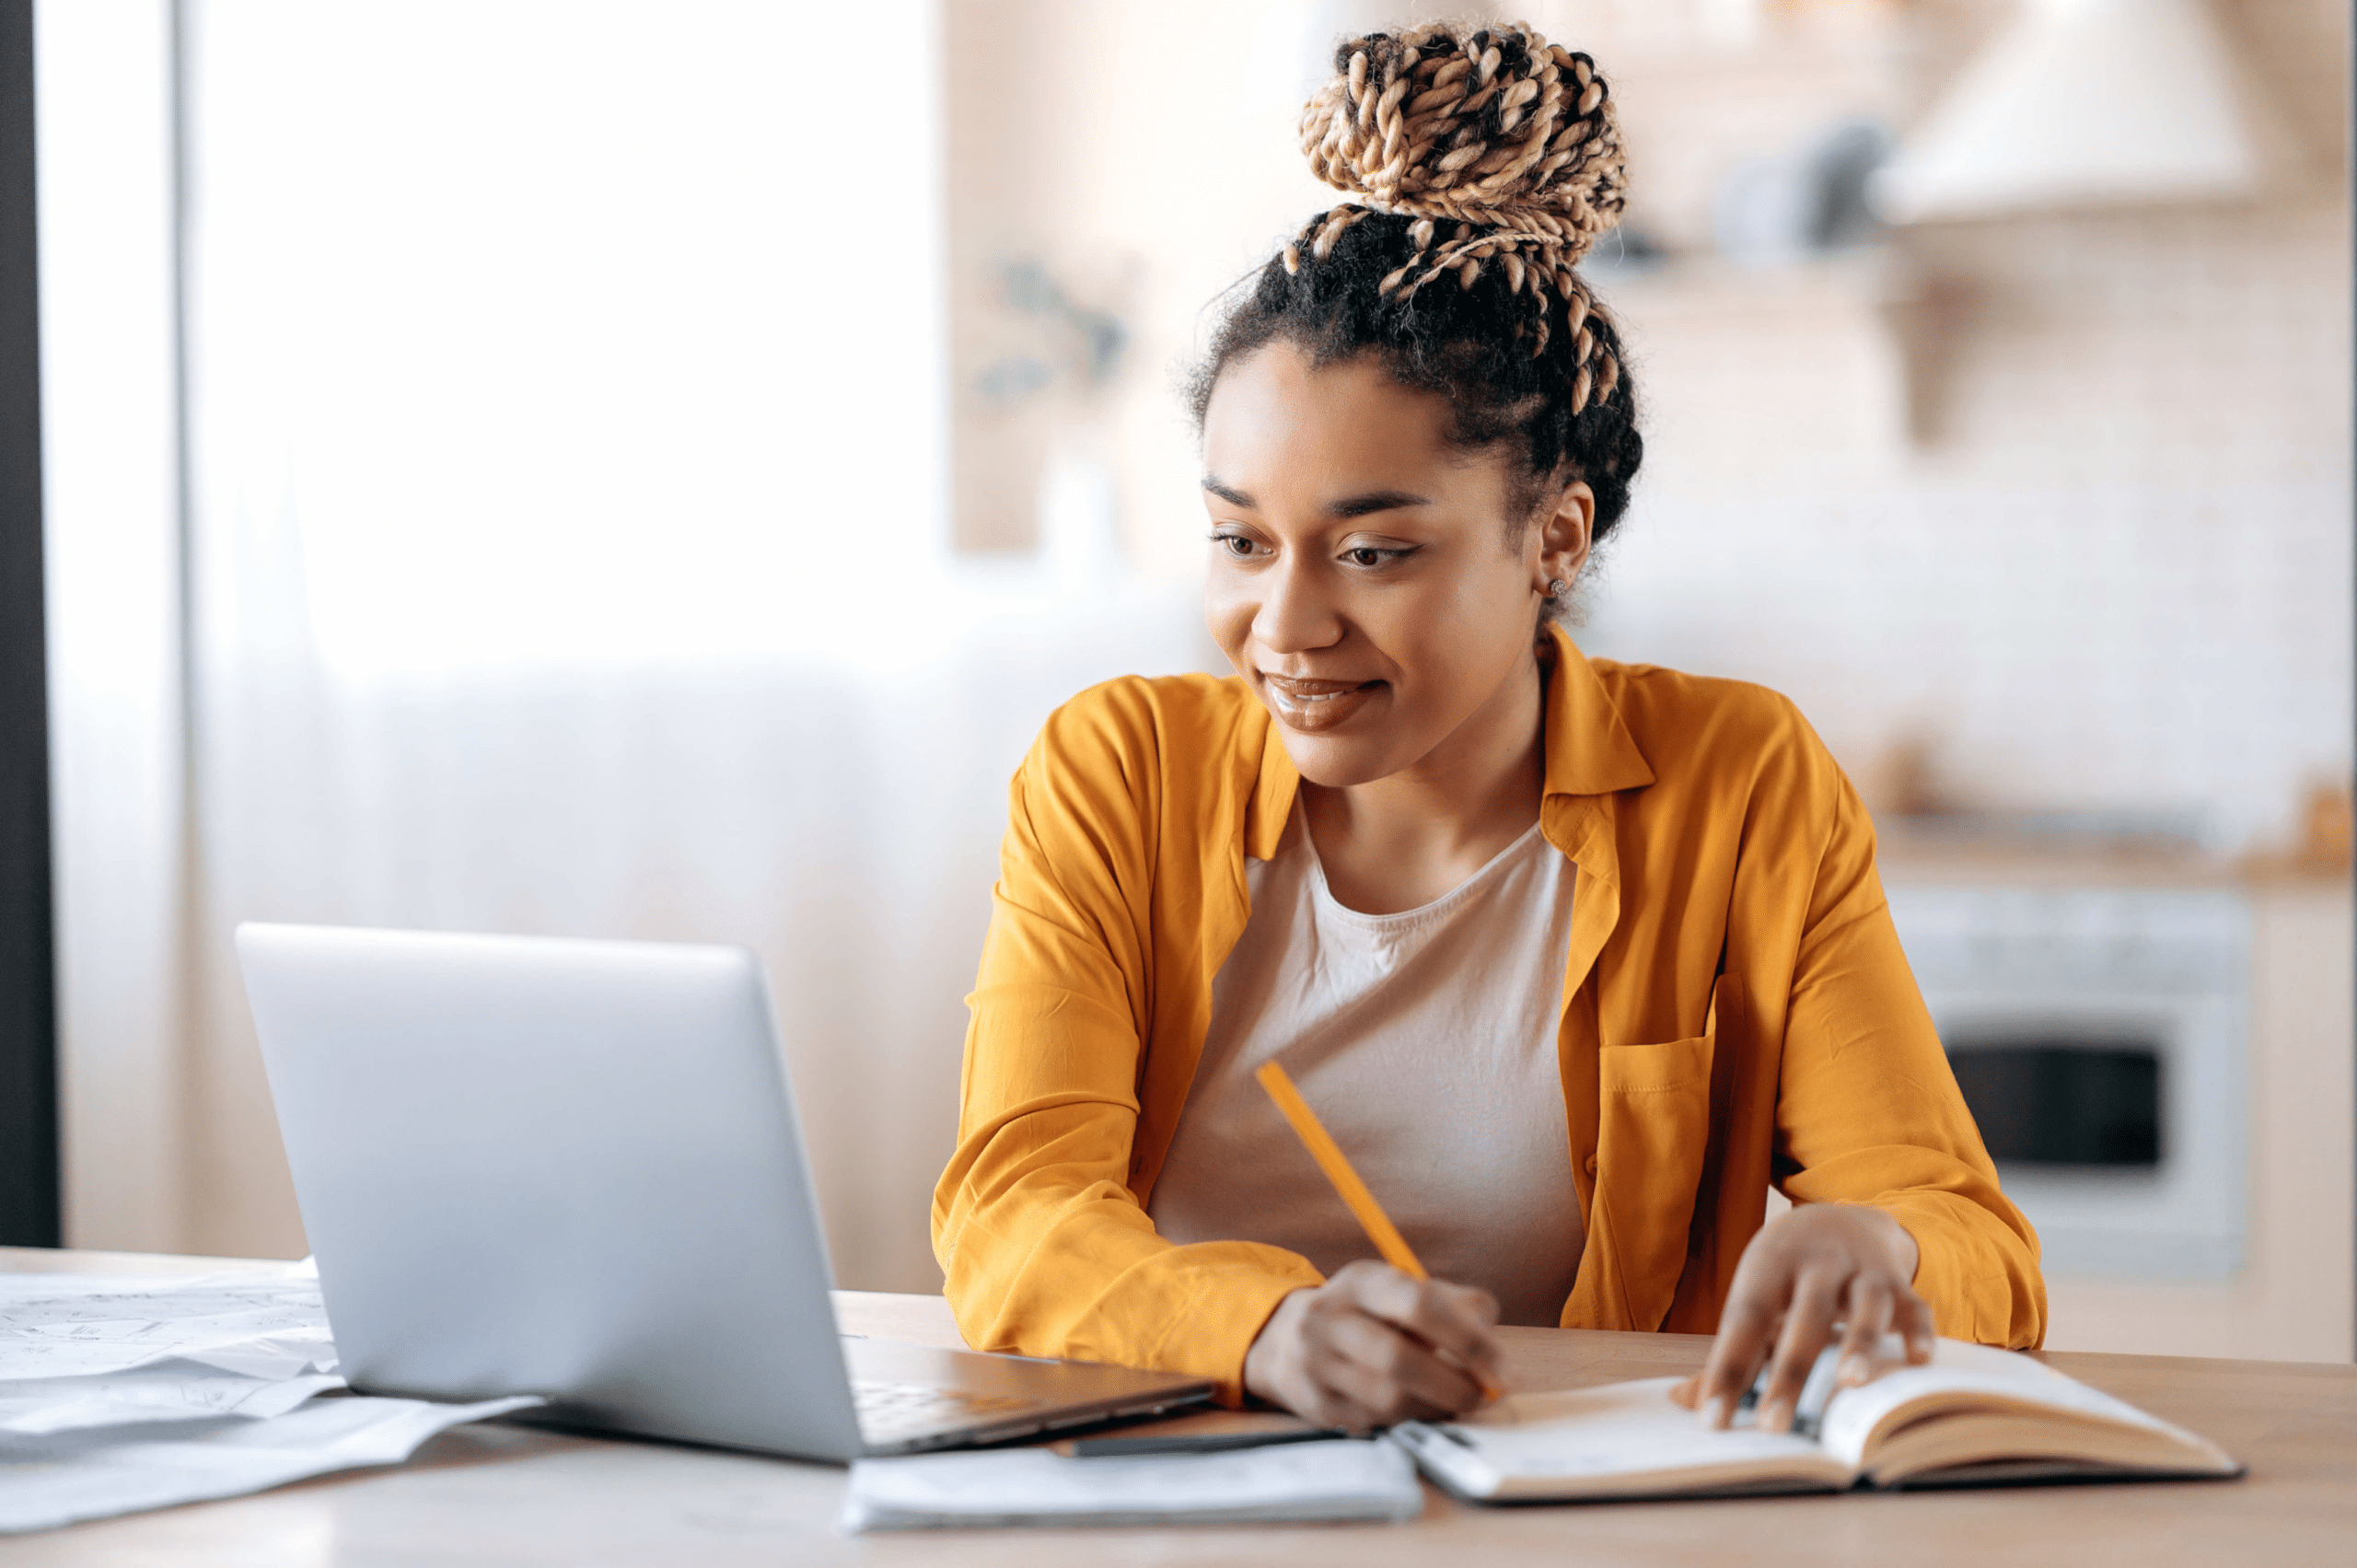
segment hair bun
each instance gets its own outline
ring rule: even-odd
[[[1372,33],[1337,45],[1335,75],[1305,107],[1301,125],[1304,150],[1317,177],[1378,211],[1475,224],[1529,234],[1573,263],[1618,222],[1625,203],[1624,157],[1608,86],[1588,55],[1562,49],[1524,27],[1502,24],[1467,31],[1462,24],[1435,23],[1400,31]]]

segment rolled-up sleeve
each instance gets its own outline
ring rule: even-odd
[[[1903,954],[1876,872],[1873,830],[1853,789],[1835,773],[1838,793],[1798,953],[1781,1062],[1776,1123],[1778,1186],[1796,1202],[1838,1202],[1869,1204],[1893,1214],[1916,1240],[1920,1256],[1914,1288],[1932,1305],[1940,1334],[1995,1345],[2027,1349],[2042,1342],[2047,1308],[2035,1230],[2003,1193]]]

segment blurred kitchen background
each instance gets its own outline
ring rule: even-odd
[[[746,943],[775,985],[842,1284],[934,1289],[925,1203],[953,1132],[958,1061],[1011,768],[1053,703],[1109,675],[1218,668],[1197,620],[1203,523],[1178,384],[1228,289],[1329,197],[1301,168],[1293,121],[1339,34],[1429,14],[1370,0],[43,0],[36,11],[68,1241],[87,1247],[297,1256],[306,1249],[227,940],[246,917]],[[1900,929],[2007,1181],[2046,1236],[2054,1347],[2346,1360],[2357,1346],[2350,865],[2352,671],[2348,7],[2332,0],[1554,0],[1516,13],[1601,62],[1621,106],[1634,192],[1626,226],[1590,265],[1631,341],[1650,447],[1633,510],[1585,593],[1588,651],[1763,681],[1796,699],[1870,798]]]

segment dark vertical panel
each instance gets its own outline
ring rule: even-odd
[[[0,0],[0,1245],[56,1246],[60,1240],[60,1189],[45,664],[34,142],[32,0]]]

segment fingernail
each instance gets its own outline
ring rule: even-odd
[[[1836,1381],[1844,1386],[1855,1387],[1865,1383],[1871,1375],[1871,1367],[1865,1357],[1853,1353],[1844,1356],[1837,1369]]]
[[[1714,1396],[1702,1406],[1700,1414],[1701,1424],[1708,1430],[1720,1430],[1726,1426],[1730,1414],[1730,1401],[1724,1396]]]
[[[1783,1433],[1789,1429],[1792,1414],[1792,1405],[1783,1400],[1779,1399],[1763,1402],[1759,1408],[1756,1424],[1758,1431],[1773,1434]]]

